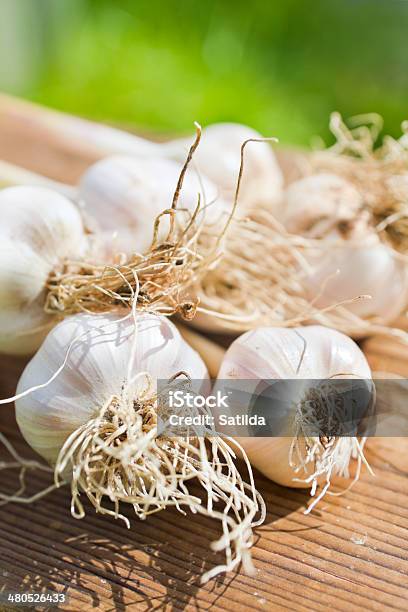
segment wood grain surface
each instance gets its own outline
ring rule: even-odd
[[[185,516],[174,510],[163,511],[143,522],[133,518],[130,509],[125,512],[131,521],[130,531],[118,521],[99,515],[86,503],[87,517],[81,520],[72,519],[69,510],[69,491],[63,488],[32,504],[11,504],[0,506],[0,591],[58,591],[66,594],[68,601],[59,609],[112,611],[133,610],[314,610],[375,611],[408,609],[408,439],[371,439],[367,449],[367,457],[375,473],[374,477],[365,472],[355,487],[342,497],[326,496],[315,511],[304,516],[309,493],[277,486],[256,473],[256,483],[268,506],[267,521],[256,531],[257,539],[253,552],[257,573],[252,579],[239,572],[201,586],[200,575],[222,559],[210,551],[209,543],[220,535],[217,522],[190,514]],[[60,144],[30,146],[29,154],[13,139],[11,127],[7,132],[7,115],[0,104],[0,156],[36,170],[47,168],[51,177],[65,181],[76,177],[91,160],[70,150],[69,156]],[[24,366],[23,359],[1,358],[0,363],[0,397],[6,397],[14,393],[17,380]],[[0,406],[0,429],[24,456],[32,455],[18,432],[12,406]],[[376,361],[376,367],[386,370],[398,365],[400,374],[408,377],[408,354],[403,348],[394,362]],[[16,470],[2,470],[0,474],[0,490],[9,493],[19,487]],[[29,472],[29,494],[39,491],[51,482],[46,473]],[[26,118],[23,139],[27,136],[34,144],[41,134],[30,132],[30,120]],[[372,355],[380,360],[381,347],[375,346]],[[7,133],[7,147],[1,139],[2,133]],[[1,448],[0,460],[8,456]],[[36,149],[37,161],[31,161]]]

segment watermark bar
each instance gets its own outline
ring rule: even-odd
[[[332,378],[327,379],[243,380],[226,379],[217,381],[212,385],[202,380],[158,380],[158,434],[170,436],[204,436],[221,434],[236,437],[291,437],[295,435],[325,438],[344,436],[387,437],[408,436],[408,380],[399,378],[385,379]]]

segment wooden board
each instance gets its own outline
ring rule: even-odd
[[[209,542],[219,536],[218,525],[213,521],[193,515],[184,516],[172,510],[160,513],[143,522],[133,519],[130,510],[125,512],[132,522],[130,531],[121,523],[96,514],[86,503],[87,517],[81,521],[73,519],[69,512],[69,490],[62,489],[30,505],[11,504],[0,507],[0,588],[9,591],[57,591],[66,594],[68,601],[61,609],[114,611],[131,610],[322,610],[377,610],[407,610],[408,604],[408,439],[376,439],[368,444],[367,457],[375,472],[375,478],[365,472],[357,485],[343,497],[326,497],[309,517],[303,513],[308,501],[308,492],[283,488],[256,474],[256,484],[267,502],[268,513],[266,523],[256,531],[257,539],[253,552],[257,573],[252,579],[238,572],[200,587],[200,575],[222,559],[209,551]],[[12,395],[25,360],[4,358],[0,362],[0,397]],[[71,157],[76,163],[68,168],[70,157],[48,151],[41,164],[58,159],[58,169],[48,172],[53,178],[62,179],[77,174],[90,160]],[[30,450],[19,435],[11,407],[0,406],[0,428],[24,456],[30,456]],[[16,471],[0,471],[0,490],[10,492],[18,487]],[[49,477],[42,473],[30,473],[29,493],[49,485]],[[401,374],[408,376],[408,357],[403,352],[398,358]],[[7,120],[0,108],[0,153],[6,158],[7,148],[1,146],[1,131]],[[19,162],[18,148],[16,144],[8,160]],[[25,164],[38,170],[40,163],[38,156],[35,164]],[[0,449],[0,461],[7,455]]]

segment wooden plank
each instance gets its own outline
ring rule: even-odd
[[[219,535],[218,525],[211,520],[170,510],[157,514],[142,522],[132,517],[130,508],[124,512],[131,521],[131,530],[107,517],[96,515],[87,503],[87,517],[80,521],[73,519],[69,512],[69,490],[62,489],[31,505],[12,504],[0,507],[0,588],[21,591],[31,587],[37,592],[51,590],[65,593],[70,599],[61,609],[72,610],[227,610],[336,610],[349,612],[363,610],[403,610],[408,608],[408,439],[373,439],[368,443],[367,457],[375,472],[375,478],[364,472],[359,483],[343,497],[326,497],[312,515],[304,516],[309,493],[280,487],[256,473],[256,484],[267,502],[268,514],[265,524],[257,530],[257,539],[253,551],[257,574],[252,579],[237,572],[201,587],[200,575],[222,559],[209,550],[208,543]],[[73,180],[92,158],[66,151],[60,142],[38,144],[35,136],[26,152],[19,144],[9,150],[3,142],[12,143],[16,127],[7,131],[7,118],[0,110],[0,135],[8,133],[7,140],[0,138],[0,151],[8,160],[44,172],[59,180]],[[0,362],[0,397],[13,395],[25,359],[2,358]],[[1,406],[0,411],[0,428],[24,456],[34,455],[19,435],[11,407]],[[401,375],[408,375],[408,359],[405,351],[387,361],[375,362],[383,369],[398,367]],[[1,471],[0,490],[9,492],[17,488],[16,472]],[[50,483],[45,473],[30,473],[29,492],[39,491]],[[365,346],[370,361],[381,357],[384,340]],[[20,143],[26,140],[21,130]],[[0,458],[7,456],[1,448]]]

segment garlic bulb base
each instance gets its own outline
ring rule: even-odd
[[[144,520],[151,514],[172,506],[223,521],[224,535],[210,546],[215,550],[223,550],[233,546],[234,552],[227,566],[217,566],[203,575],[200,582],[205,583],[220,573],[234,569],[241,562],[246,573],[252,575],[254,571],[249,550],[252,539],[251,525],[260,512],[262,520],[265,513],[264,502],[253,488],[248,494],[242,492],[246,486],[235,464],[233,450],[216,436],[211,443],[217,460],[214,466],[208,459],[205,440],[194,441],[178,437],[157,437],[157,426],[156,397],[138,398],[131,410],[119,397],[112,397],[99,413],[69,436],[62,449],[55,465],[55,480],[69,476],[71,481],[71,512],[74,517],[80,519],[86,515],[81,496],[85,493],[98,513],[112,516],[123,521],[129,529],[129,519],[118,511],[121,503],[131,503],[137,517]],[[198,479],[210,500],[219,500],[219,491],[227,498],[232,518],[226,519],[221,510],[212,509],[188,491],[188,482]],[[219,463],[228,465],[228,473],[221,473],[217,467]],[[114,504],[115,512],[105,505],[105,498]]]

